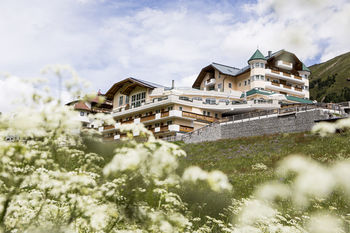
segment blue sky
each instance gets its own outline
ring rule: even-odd
[[[36,76],[46,64],[69,64],[83,77],[92,83],[90,91],[101,89],[105,93],[115,82],[130,76],[166,85],[170,85],[173,78],[176,86],[190,86],[202,67],[214,62],[243,68],[257,47],[266,55],[268,50],[276,51],[282,48],[293,52],[308,65],[324,61],[346,52],[350,51],[350,0],[303,0],[213,1],[209,0],[203,1],[148,1],[144,0],[134,1],[99,0],[0,0],[0,18],[0,72],[9,72],[18,76]],[[9,83],[0,80],[0,85],[8,87],[6,92],[16,92]],[[0,102],[0,111],[5,108]]]

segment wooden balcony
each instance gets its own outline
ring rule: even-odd
[[[271,82],[272,85],[280,87],[279,86],[281,85],[279,83]]]
[[[291,89],[291,86],[285,85],[283,85],[284,88]]]
[[[169,116],[169,111],[165,111],[167,112],[162,112],[161,115],[161,117],[165,117]]]
[[[283,64],[290,66],[293,64],[285,61],[282,61]]]
[[[271,70],[271,73],[280,74],[280,72],[275,70]]]
[[[294,75],[294,78],[300,80],[301,80],[303,79],[299,76]]]
[[[283,72],[283,75],[289,77],[291,77],[291,74]]]
[[[106,125],[108,126],[104,126],[104,130],[112,129],[116,128],[112,125]]]
[[[182,111],[182,116],[184,117],[195,118],[195,119],[204,121],[209,122],[215,122],[217,119],[213,117],[203,115],[190,112]]]
[[[297,91],[302,92],[302,88],[294,87],[294,90]]]
[[[121,122],[123,123],[121,124],[129,124],[134,123],[134,120],[132,118],[131,120]]]
[[[192,127],[180,125],[180,132],[191,132],[195,129]]]
[[[155,119],[155,115],[149,115],[151,116],[146,116],[141,118],[140,121],[143,122],[151,120],[154,120]]]

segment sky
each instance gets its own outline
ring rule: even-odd
[[[167,1],[143,0],[125,1],[109,0],[0,0],[0,72],[7,72],[17,77],[10,79],[0,79],[0,112],[7,111],[10,107],[9,96],[16,96],[27,91],[19,83],[22,77],[39,76],[41,68],[51,64],[67,64],[74,68],[80,76],[91,82],[91,86],[87,92],[100,90],[104,93],[115,83],[127,77],[139,78],[167,86],[171,86],[171,80],[175,80],[175,86],[191,86],[202,68],[214,62],[241,68],[247,65],[247,61],[257,48],[266,55],[269,50],[274,51],[282,49],[295,53],[307,66],[328,60],[336,56],[350,51],[350,0],[251,0],[247,1],[211,0],[194,1],[178,0]],[[58,85],[52,82],[53,90]]]

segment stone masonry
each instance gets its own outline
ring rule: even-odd
[[[316,120],[325,120],[330,118],[333,116],[327,110],[319,109],[315,109],[309,111],[289,113],[284,115],[277,115],[277,114],[267,117],[254,119],[250,119],[214,124],[200,129],[186,135],[182,138],[185,143],[197,143],[207,141],[213,141],[221,139],[235,138],[266,135],[280,133],[303,132],[311,130]]]

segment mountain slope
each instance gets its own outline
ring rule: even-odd
[[[310,98],[317,101],[322,102],[337,102],[350,101],[350,52],[348,52],[323,63],[313,65],[308,68],[311,70],[310,83]]]

